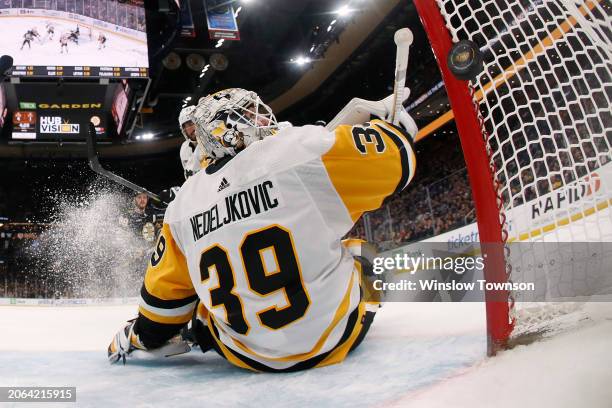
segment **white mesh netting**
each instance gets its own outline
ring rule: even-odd
[[[484,56],[484,71],[470,84],[483,122],[484,132],[505,213],[500,222],[509,242],[595,242],[612,241],[612,213],[610,209],[612,186],[612,8],[609,0],[576,1],[562,0],[464,0],[436,0],[454,42],[466,39],[476,42]],[[507,259],[512,268],[511,279],[516,279],[518,274],[532,274],[532,280],[544,281],[547,298],[554,299],[574,292],[579,295],[586,286],[603,285],[598,279],[589,279],[587,266],[609,260],[606,255],[566,247],[551,251],[548,243],[546,251],[529,250],[523,245]],[[551,303],[525,306],[518,297],[513,313],[517,320],[515,335],[528,327],[531,331],[538,321],[550,323],[551,316],[560,315],[559,310],[576,310],[572,307],[559,307]]]

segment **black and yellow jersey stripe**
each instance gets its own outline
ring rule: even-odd
[[[360,302],[359,306],[350,313],[343,333],[339,341],[330,351],[300,360],[296,364],[284,369],[276,369],[248,357],[246,353],[241,353],[228,347],[221,341],[218,326],[210,314],[208,317],[208,327],[214,340],[213,346],[217,352],[235,366],[258,372],[293,372],[317,367],[321,367],[338,363],[344,360],[349,352],[358,342],[364,326],[366,311],[365,302]]]
[[[416,159],[411,137],[400,128],[381,120],[373,120],[367,124],[353,126],[343,125],[335,129],[335,141],[332,147],[322,158],[326,170],[335,188],[354,222],[365,212],[379,208],[387,198],[403,190],[414,176],[416,165]]]
[[[139,323],[137,331],[144,343],[148,346],[153,343],[163,343],[165,337],[171,337],[179,331],[182,326],[188,322],[191,318],[198,299],[189,275],[186,261],[184,256],[174,240],[169,226],[164,224],[157,242],[157,246],[149,262],[141,292],[141,297],[139,305]],[[146,332],[155,333],[167,333],[161,337],[156,336],[152,339],[147,339]]]

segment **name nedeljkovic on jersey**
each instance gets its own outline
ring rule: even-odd
[[[271,210],[278,207],[280,195],[278,194],[272,181],[267,180],[249,188],[234,193],[225,197],[224,201],[220,209],[217,203],[205,211],[190,218],[193,234],[194,241],[198,241],[208,234],[219,229],[224,226]]]

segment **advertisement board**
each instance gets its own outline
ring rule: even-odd
[[[547,233],[551,233],[573,222],[579,222],[585,217],[607,208],[612,204],[612,161],[576,181],[543,196],[507,211],[509,242],[522,241],[540,236]],[[449,251],[457,251],[470,247],[480,242],[477,223],[473,223],[454,230],[426,239],[420,242],[446,242]],[[388,253],[406,253],[419,246],[417,242],[393,249]],[[560,235],[567,241],[572,241],[572,237]]]
[[[72,87],[66,86],[59,88],[56,84],[36,83],[22,83],[15,86],[15,95],[17,102],[16,109],[11,112],[12,120],[11,139],[17,141],[36,141],[81,142],[85,140],[90,122],[94,123],[98,139],[103,140],[110,140],[118,134],[113,123],[109,123],[112,99],[106,95],[115,93],[116,88],[124,89],[122,85],[118,83],[103,85],[93,83],[81,84]]]

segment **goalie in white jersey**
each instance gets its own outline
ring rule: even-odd
[[[212,347],[234,365],[257,371],[292,371],[341,362],[364,338],[378,306],[364,299],[364,275],[362,265],[343,237],[364,212],[379,208],[386,199],[406,187],[414,174],[416,162],[412,143],[417,127],[405,111],[401,116],[404,129],[378,119],[358,125],[341,125],[332,131],[320,126],[290,127],[279,131],[273,113],[255,93],[239,89],[229,89],[203,98],[193,115],[198,142],[213,160],[207,168],[187,180],[167,210],[161,235],[149,265],[142,290],[138,317],[116,335],[108,350],[111,363],[143,351],[159,355],[169,355],[186,351],[181,344],[169,342],[191,318],[197,305],[194,329],[197,341],[204,352]],[[369,103],[384,119],[390,115],[391,98]]]

